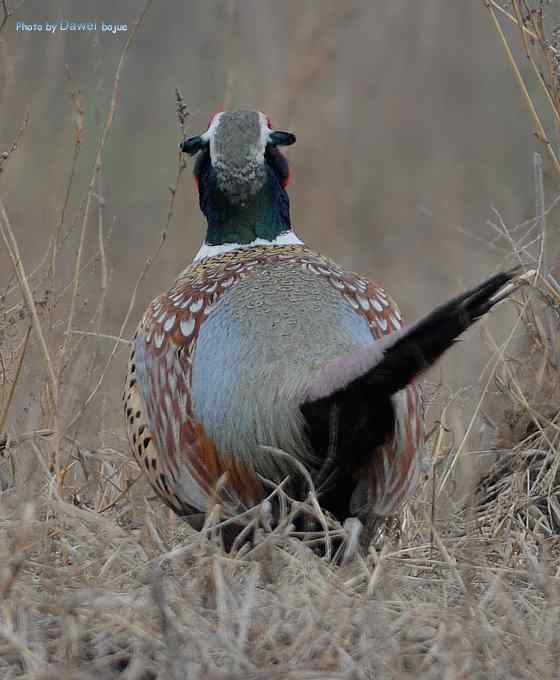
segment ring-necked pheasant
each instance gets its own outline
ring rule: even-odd
[[[180,515],[207,511],[221,478],[220,500],[231,514],[256,504],[269,492],[263,478],[279,483],[289,474],[292,496],[306,495],[307,484],[293,458],[306,468],[319,489],[322,506],[343,522],[348,516],[391,515],[414,486],[424,439],[424,414],[418,376],[441,356],[464,330],[495,305],[497,295],[516,273],[501,273],[441,306],[414,325],[405,327],[397,305],[384,289],[309,249],[292,231],[287,190],[289,176],[288,163],[277,147],[295,143],[293,134],[272,130],[268,119],[258,111],[217,113],[204,134],[184,141],[182,151],[197,156],[194,172],[199,191],[200,207],[208,222],[205,241],[191,264],[178,277],[172,288],[152,301],[137,330],[129,362],[124,401],[129,440],[136,459],[163,500]],[[276,448],[290,455],[275,454]]]

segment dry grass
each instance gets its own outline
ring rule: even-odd
[[[560,42],[560,30],[556,26],[553,31],[548,31],[547,10],[550,0],[508,0],[500,2],[496,0],[482,0],[483,4],[487,7],[492,23],[503,46],[533,123],[535,136],[542,144],[556,174],[560,177],[560,162],[558,158],[557,146],[552,140],[557,137],[560,130]],[[523,54],[546,102],[546,115],[539,113],[539,103],[536,96],[530,93],[526,80],[522,74],[514,53],[513,39],[508,38],[504,29],[504,22],[516,27]],[[547,129],[553,130],[553,136],[547,133]]]
[[[554,677],[560,661],[560,621],[559,384],[558,341],[560,337],[559,294],[543,281],[518,293],[514,304],[524,310],[516,344],[492,351],[499,361],[492,383],[500,398],[493,411],[496,430],[490,450],[478,454],[465,449],[462,455],[496,457],[468,502],[433,500],[456,451],[445,435],[433,437],[436,466],[400,519],[389,524],[375,547],[337,562],[319,558],[310,547],[324,536],[295,537],[289,514],[274,531],[266,530],[268,509],[266,502],[249,519],[258,532],[254,544],[236,545],[229,554],[222,549],[221,536],[225,528],[217,507],[200,534],[167,512],[141,481],[131,486],[138,473],[129,458],[122,433],[99,433],[97,449],[88,449],[67,435],[62,444],[66,473],[61,493],[55,470],[48,467],[53,429],[11,435],[3,444],[0,474],[2,487],[0,525],[0,678],[333,678]],[[34,338],[26,351],[27,315],[10,320],[11,352],[3,349],[3,409],[22,365],[40,351]],[[342,529],[324,517],[333,546],[344,536],[342,551],[356,544],[352,525]],[[305,511],[317,514],[311,499]]]
[[[308,503],[290,509],[281,485],[272,489],[285,513],[274,531],[268,525],[269,507],[266,502],[243,519],[255,533],[254,543],[236,543],[228,554],[221,547],[226,526],[216,506],[199,533],[170,513],[152,495],[129,456],[123,428],[111,428],[107,413],[119,409],[120,395],[106,387],[106,377],[117,362],[124,372],[124,352],[136,293],[153,259],[148,260],[131,290],[131,302],[115,334],[102,332],[111,274],[104,250],[111,231],[103,221],[103,152],[117,104],[119,78],[128,43],[114,82],[109,111],[85,199],[78,215],[70,220],[68,209],[83,128],[83,110],[78,92],[71,90],[76,121],[75,146],[63,206],[45,259],[33,272],[26,269],[6,210],[0,215],[1,232],[14,266],[14,278],[0,295],[0,678],[244,679],[251,678],[555,678],[560,664],[560,288],[546,260],[548,208],[545,204],[540,157],[535,158],[536,218],[509,229],[497,213],[490,225],[492,246],[503,249],[504,261],[520,261],[537,272],[513,299],[514,321],[501,344],[486,332],[488,364],[480,382],[481,400],[464,410],[465,435],[457,441],[446,424],[447,403],[441,396],[430,404],[435,425],[429,444],[433,463],[412,502],[383,528],[374,545],[360,552],[355,524],[339,527],[322,513],[312,494]],[[295,512],[311,513],[324,531],[297,537],[291,524]],[[457,463],[464,458],[479,470],[474,488],[458,490]],[[172,189],[157,256],[170,224],[183,162],[179,159],[177,182]],[[85,281],[97,291],[95,310],[87,311],[80,292]],[[484,450],[473,451],[469,435],[482,421],[485,429]],[[98,227],[93,255],[88,261],[84,245],[94,217]],[[311,548],[324,542],[332,559],[318,557]],[[6,173],[15,146],[3,160]]]

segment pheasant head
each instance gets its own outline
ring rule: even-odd
[[[199,192],[199,203],[208,223],[205,246],[217,246],[246,245],[256,241],[277,242],[278,238],[289,238],[292,234],[288,196],[286,190],[289,179],[289,167],[286,159],[277,147],[291,145],[296,141],[292,133],[273,130],[267,117],[259,111],[218,112],[211,120],[207,131],[199,136],[191,137],[182,143],[181,149],[190,155],[197,155],[194,172]]]

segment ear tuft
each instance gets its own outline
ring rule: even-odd
[[[288,132],[280,131],[272,131],[269,136],[269,143],[275,146],[288,146],[293,144],[296,142],[296,138],[294,134]]]
[[[186,153],[191,156],[195,155],[197,153],[207,146],[207,142],[203,140],[201,136],[195,136],[183,141],[179,146],[182,152]]]

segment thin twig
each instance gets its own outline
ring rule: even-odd
[[[29,120],[29,113],[26,113],[24,120],[22,124],[18,130],[14,139],[8,151],[5,151],[0,154],[0,173],[4,172],[4,165],[6,164],[12,153],[16,151],[19,142],[28,124]]]
[[[538,260],[536,270],[536,276],[534,277],[533,286],[536,286],[537,282],[541,275],[544,266],[546,269],[545,256],[546,230],[545,203],[542,157],[538,153],[534,153],[534,171],[536,219],[540,227],[541,234],[540,238]]]
[[[124,344],[130,346],[133,344],[131,340],[123,337],[118,337],[114,335],[99,333],[96,331],[83,331],[75,329],[71,329],[71,334],[85,336],[91,336],[97,338],[108,339],[118,343]]]
[[[527,58],[547,98],[555,116],[556,123],[560,122],[560,113],[557,107],[551,92],[544,79],[541,70],[536,64],[529,46],[525,32],[520,30],[523,47]],[[524,26],[519,5],[518,0],[512,0],[512,4],[518,17],[518,25]],[[541,48],[542,53],[545,54],[549,44],[545,42],[543,35],[538,35],[537,41]]]
[[[159,243],[153,256],[147,259],[134,287],[129,305],[120,328],[115,344],[96,384],[81,408],[67,427],[73,427],[81,417],[99,390],[120,343],[122,342],[122,337],[134,307],[138,290],[152,264],[157,258],[166,241],[168,231],[174,212],[175,201],[178,187],[182,173],[186,166],[182,152],[178,152],[178,166],[175,184],[170,190],[170,197],[165,224],[162,230]],[[184,135],[186,118],[190,115],[185,105],[180,91],[176,89],[177,114],[180,127]],[[67,332],[74,332],[69,328]]]
[[[25,301],[32,319],[33,327],[37,336],[47,371],[50,393],[49,397],[53,414],[57,415],[57,407],[58,389],[56,376],[37,310],[37,306],[34,300],[25,271],[17,242],[9,221],[3,202],[0,197],[0,231],[16,273]]]
[[[85,241],[86,231],[90,208],[97,181],[102,165],[104,147],[110,133],[117,107],[120,79],[126,55],[153,1],[148,0],[141,14],[135,23],[123,48],[114,78],[110,106],[104,129],[98,144],[94,169],[90,182],[83,219],[78,252],[76,257],[74,286],[67,323],[67,331],[61,354],[61,361],[63,361],[75,315],[80,278],[79,274]]]
[[[90,207],[97,181],[101,168],[104,148],[111,129],[117,106],[121,73],[127,53],[144,19],[154,0],[147,0],[143,10],[135,23],[123,48],[113,81],[113,85],[110,106],[105,125],[98,145],[95,164],[90,182],[83,220],[79,246],[75,268],[75,278],[65,338],[60,357],[60,371],[62,371],[62,364],[70,339],[75,314],[80,277],[81,261],[85,241],[86,229]],[[75,424],[93,397],[99,387],[100,381],[80,411],[74,418],[68,427]],[[106,371],[116,351],[119,343],[116,343],[106,365]],[[118,335],[123,335],[124,325]],[[126,321],[131,310],[130,306]],[[59,436],[58,448],[62,431]]]
[[[64,198],[59,220],[52,238],[51,251],[51,263],[50,267],[51,287],[54,291],[56,280],[56,267],[58,251],[61,245],[61,236],[65,218],[70,199],[73,182],[75,177],[78,159],[81,147],[82,136],[84,124],[84,111],[79,92],[72,84],[71,71],[67,65],[67,77],[70,84],[70,93],[75,114],[74,145],[71,165]]]
[[[530,112],[536,127],[536,137],[543,143],[557,174],[560,176],[560,163],[546,134],[545,130],[523,78],[520,72],[512,52],[507,38],[497,17],[493,4],[490,0],[483,0],[484,4],[487,8],[491,16],[494,26],[503,45],[517,81]]]
[[[131,480],[127,480],[124,490],[120,491],[120,492],[114,500],[105,506],[98,510],[99,513],[104,513],[116,506],[119,501],[127,494],[132,487],[143,475],[143,473],[141,473]]]
[[[174,212],[175,201],[178,188],[182,174],[186,166],[184,155],[179,148],[178,155],[178,161],[176,178],[173,186],[169,187],[170,194],[166,221],[163,230],[162,239],[166,239],[168,231]],[[188,117],[191,115],[185,103],[182,95],[177,87],[175,91],[176,97],[176,109],[179,127],[181,130],[183,137],[186,137],[186,126]]]
[[[8,6],[7,0],[0,0],[0,7],[3,12],[3,17],[0,23],[0,30],[1,32],[7,22],[11,16],[15,15],[23,5],[26,0],[22,0],[14,9],[10,10]]]
[[[492,5],[493,9],[501,13],[507,17],[513,24],[519,25],[518,20],[510,13],[501,6],[494,0],[487,0],[488,4]],[[522,27],[523,33],[536,40],[538,40],[539,36],[528,28],[523,23]],[[549,46],[551,51],[555,54],[558,54],[558,52],[553,46]]]
[[[4,429],[7,417],[8,411],[10,407],[21,372],[22,367],[27,348],[32,327],[31,324],[28,328],[24,337],[23,344],[18,360],[15,373],[12,382],[8,396],[1,415],[0,416],[0,433],[4,432]]]
[[[165,236],[163,233],[157,248],[153,256],[147,259],[143,268],[135,284],[129,305],[124,317],[115,343],[100,376],[95,386],[82,406],[67,426],[67,430],[76,424],[96,395],[102,383],[116,353],[118,348],[122,341],[121,339],[135,305],[138,290],[153,262],[158,256],[165,242]]]
[[[446,486],[465,445],[475,423],[494,376],[501,362],[504,361],[504,355],[506,350],[509,346],[520,324],[529,303],[527,300],[524,304],[506,340],[499,349],[491,370],[465,432],[453,455],[452,459],[444,474],[437,493],[437,499],[439,497]]]

